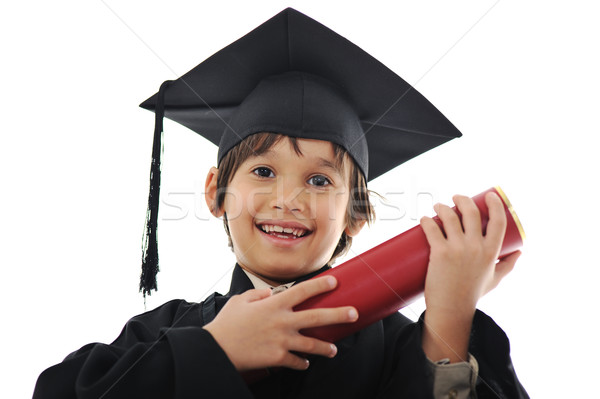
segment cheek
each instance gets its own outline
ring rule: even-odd
[[[318,207],[318,219],[323,223],[327,223],[329,231],[343,230],[345,227],[346,216],[348,201],[348,195],[344,193],[336,193],[338,194],[333,194],[322,199]]]
[[[230,220],[235,218],[246,217],[254,217],[256,212],[256,199],[261,197],[251,188],[240,184],[235,185],[233,184],[227,188],[227,193],[225,196],[224,209]]]
[[[242,213],[243,209],[243,203],[240,199],[238,194],[234,191],[228,188],[223,205],[223,208],[227,215],[229,222],[234,222],[239,218]]]

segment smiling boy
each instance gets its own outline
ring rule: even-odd
[[[211,168],[206,181],[206,200],[216,217],[226,217],[227,229],[238,265],[257,286],[257,279],[275,288],[320,270],[334,259],[343,234],[350,237],[356,234],[366,220],[356,222],[356,217],[349,215],[351,170],[356,175],[355,167],[345,151],[337,146],[338,159],[334,154],[334,145],[326,140],[297,139],[269,133],[257,133],[232,150],[228,158],[235,158],[239,165],[226,180],[226,194],[218,200],[217,191],[219,169]],[[291,351],[332,356],[337,352],[334,345],[299,335],[298,329],[313,326],[312,324],[285,325],[285,316],[264,309],[255,316],[247,309],[233,309],[235,301],[205,327],[215,338],[239,371],[279,365],[304,369],[307,365],[306,360],[295,355]],[[305,317],[317,325],[354,321],[358,316],[355,309],[348,307],[343,309],[308,312]],[[321,281],[311,289],[326,290],[333,288],[334,281]],[[272,295],[269,289],[248,294],[254,300]],[[252,149],[247,159],[240,163],[239,150],[246,146]],[[271,359],[259,360],[261,354],[272,353],[280,362]],[[280,328],[265,323],[265,314],[269,316]],[[289,304],[283,312],[289,317],[295,317]],[[240,330],[248,332],[258,328],[255,341],[252,334],[239,334]],[[228,310],[236,315],[230,321],[227,317]],[[242,318],[247,320],[248,326],[240,326]],[[281,327],[291,332],[287,339]],[[247,355],[245,360],[238,360],[240,354]],[[221,163],[228,164],[227,155]],[[301,294],[296,300],[306,297]]]
[[[360,316],[353,307],[293,311],[295,306],[309,298],[336,288],[333,277],[315,278],[348,249],[352,239],[374,215],[368,196],[367,182],[426,150],[461,135],[447,119],[403,80],[354,45],[297,11],[287,9],[201,64],[176,81],[164,83],[158,93],[141,105],[157,112],[145,253],[140,287],[145,294],[156,288],[158,265],[156,239],[162,122],[163,114],[204,135],[219,146],[217,168],[211,168],[206,179],[206,201],[215,217],[222,217],[236,260],[230,291],[225,295],[214,294],[199,304],[176,300],[131,319],[112,345],[90,344],[69,355],[62,363],[46,370],[39,378],[34,397],[94,397],[346,398],[455,397],[527,397],[511,366],[507,337],[490,318],[475,309],[477,301],[512,269],[520,253],[516,253],[496,263],[506,224],[502,203],[496,195],[486,196],[490,217],[486,235],[482,235],[478,210],[469,198],[457,195],[453,200],[463,215],[462,223],[448,206],[436,205],[446,236],[429,217],[420,221],[432,248],[425,289],[427,312],[416,324],[397,313],[333,344],[300,334],[305,328],[357,321]],[[269,376],[249,384],[242,376],[268,369]]]

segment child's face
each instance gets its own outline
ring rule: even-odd
[[[243,268],[265,279],[277,282],[293,280],[300,276],[317,270],[328,262],[346,226],[345,216],[349,198],[349,168],[345,164],[336,168],[333,148],[330,142],[317,140],[297,139],[301,155],[296,153],[288,139],[284,138],[263,154],[248,158],[236,172],[228,187],[223,208],[227,215],[232,242],[237,261]]]

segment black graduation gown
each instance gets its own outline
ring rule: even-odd
[[[338,354],[332,359],[317,357],[311,358],[311,366],[305,371],[282,369],[267,378],[248,386],[211,335],[203,327],[205,318],[219,311],[230,297],[252,288],[252,284],[242,270],[236,264],[229,293],[224,296],[216,295],[210,303],[191,303],[181,300],[170,301],[156,309],[134,317],[125,326],[119,337],[110,345],[97,343],[89,344],[71,354],[61,363],[45,370],[38,378],[33,397],[37,399],[48,398],[244,398],[405,398],[432,398],[432,375],[421,347],[422,318],[416,323],[397,313],[371,325],[349,337],[337,342]],[[478,310],[474,319],[469,352],[479,361],[478,398],[528,398],[517,378],[510,359],[508,339],[502,330],[486,315]],[[302,281],[326,269],[326,267],[301,279]]]

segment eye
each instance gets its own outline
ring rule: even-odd
[[[316,175],[310,178],[309,178],[307,182],[312,185],[320,187],[326,186],[332,183],[331,182],[327,177],[326,177],[322,175]]]
[[[265,178],[274,177],[272,170],[266,167],[258,167],[252,171],[254,174],[262,178]]]

